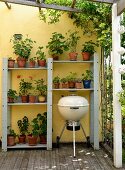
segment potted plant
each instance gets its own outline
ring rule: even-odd
[[[20,135],[18,136],[19,140],[19,143],[25,143],[26,141],[25,142],[26,138],[26,133],[28,133],[29,121],[27,117],[25,115],[22,120],[18,120],[17,122],[18,128],[19,126]]]
[[[37,52],[36,52],[38,64],[38,66],[45,67],[46,65],[46,56],[44,52],[42,51],[43,47],[43,46],[40,47],[39,45]]]
[[[69,88],[75,88],[75,85],[77,73],[76,72],[72,73],[74,72],[69,72],[71,73],[67,76],[68,84]]]
[[[33,43],[34,43],[36,42],[31,40],[33,39],[29,38],[28,37],[28,36],[25,38],[24,39],[22,35],[21,38],[16,38],[16,36],[13,36],[13,38],[11,40],[13,44],[14,53],[18,56],[17,59],[18,68],[19,67],[25,67],[26,63],[26,59],[27,61],[31,53],[31,51],[33,47]]]
[[[32,87],[29,91],[29,103],[35,103],[36,101],[36,96],[38,95],[37,91],[35,87]]]
[[[55,89],[59,89],[60,83],[60,78],[61,77],[57,76],[53,78],[53,85]]]
[[[37,118],[34,118],[31,122],[31,124],[30,124],[32,128],[32,129],[31,133],[27,136],[28,138],[28,143],[30,146],[34,146],[37,145],[37,141],[39,133],[39,126]]]
[[[90,60],[90,56],[94,54],[95,50],[95,46],[98,46],[98,44],[93,42],[92,41],[91,39],[90,41],[86,42],[82,45],[83,47],[81,51],[82,51],[83,60],[87,60],[85,61]]]
[[[69,57],[71,61],[76,61],[77,59],[77,57],[78,53],[76,53],[76,49],[78,41],[80,38],[80,36],[78,36],[79,31],[78,33],[78,31],[74,31],[74,32],[69,31],[70,35],[69,33],[69,38],[67,39],[68,45],[70,50]]]
[[[93,74],[91,70],[86,70],[86,72],[82,74],[82,76],[83,84],[84,88],[90,88],[91,84],[91,82],[93,79]]]
[[[62,89],[63,88],[68,88],[68,81],[66,77],[65,78],[61,78],[60,80]]]
[[[47,91],[47,85],[44,84],[44,80],[42,79],[38,79],[40,80],[35,80],[36,87],[36,91],[37,90],[39,94],[38,99],[38,101],[42,103],[46,101]]]
[[[8,103],[14,103],[14,100],[17,99],[17,94],[16,90],[9,89],[7,93],[8,99]]]
[[[29,66],[30,68],[34,68],[35,66],[36,61],[36,57],[31,57],[33,58],[29,58]]]
[[[52,55],[52,56],[54,60],[58,60],[59,56],[59,55],[63,53],[63,51],[67,51],[68,50],[68,46],[66,42],[66,40],[63,40],[66,38],[60,33],[54,32],[53,34],[52,32],[52,37],[50,39],[50,41],[49,41],[47,46],[45,47],[49,49],[49,54]]]
[[[19,84],[19,94],[21,97],[22,103],[26,103],[29,101],[29,97],[28,94],[29,96],[29,91],[32,87],[32,83],[30,82],[28,82],[23,79],[22,78]]]
[[[8,60],[8,68],[14,68],[15,60],[11,57],[9,57]]]
[[[81,78],[77,78],[76,81],[75,86],[77,89],[81,89],[82,87],[82,79]]]
[[[8,128],[9,132],[7,136],[7,145],[10,146],[14,146],[16,144],[15,141],[17,135],[16,134],[14,130],[10,128],[10,125]]]
[[[37,117],[39,124],[39,131],[40,143],[42,144],[46,144],[47,142],[46,138],[47,134],[47,112],[44,112],[41,116],[40,112],[37,116]]]

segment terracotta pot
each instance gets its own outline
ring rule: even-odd
[[[64,88],[68,88],[69,86],[68,87],[68,82],[66,83],[61,83],[61,87]]]
[[[30,95],[29,96],[29,103],[35,103],[36,101],[36,96]]]
[[[14,98],[8,97],[8,103],[14,103]]]
[[[27,136],[28,140],[28,144],[31,146],[33,146],[37,145],[37,138],[39,137],[35,136],[29,135]]]
[[[55,55],[54,53],[52,56],[53,60],[59,60],[59,56]]]
[[[45,67],[46,65],[46,60],[38,60],[38,66]]]
[[[26,143],[26,135],[21,135],[17,138],[19,139],[19,143],[23,144]]]
[[[91,59],[90,58],[91,54],[87,52],[82,52],[83,60],[87,61]]]
[[[18,57],[17,59],[17,63],[19,68],[22,68],[26,66],[26,59],[22,57]]]
[[[29,96],[21,96],[21,99],[22,103],[28,103],[29,101]]]
[[[29,67],[32,68],[34,68],[35,67],[35,63],[37,62],[34,61],[30,61],[29,63]]]
[[[15,144],[15,137],[13,136],[8,135],[7,138],[7,145],[10,146],[14,146]]]
[[[10,68],[14,68],[15,60],[11,59],[13,60],[9,59],[8,62],[8,67]]]
[[[75,52],[71,52],[70,51],[69,56],[70,61],[76,61],[77,59],[77,55],[79,54]]]
[[[53,83],[53,85],[55,89],[59,89],[60,85],[60,83]]]
[[[46,136],[42,135],[39,135],[40,140],[40,144],[46,144],[47,142]]]
[[[38,101],[41,103],[44,103],[46,100],[46,96],[39,95],[38,97]]]
[[[75,82],[69,81],[68,84],[69,88],[75,88]]]
[[[77,89],[81,89],[82,87],[82,82],[77,82],[76,81],[75,86]]]

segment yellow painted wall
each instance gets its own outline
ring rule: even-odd
[[[74,30],[78,30],[81,37],[78,46],[77,50],[79,54],[79,58],[82,59],[81,50],[82,45],[85,41],[96,38],[92,37],[87,37],[82,35],[82,31],[74,26],[72,20],[68,18],[66,14],[63,15],[60,22],[54,25],[50,25],[46,24],[40,20],[38,16],[39,12],[38,8],[22,6],[12,4],[11,10],[8,10],[5,4],[1,2],[0,7],[0,82],[2,82],[2,77],[1,79],[2,71],[2,57],[17,57],[13,53],[12,45],[10,42],[10,38],[16,33],[20,33],[24,35],[28,34],[31,38],[37,42],[34,46],[31,56],[35,56],[36,51],[38,46],[46,46],[48,41],[51,36],[52,32],[59,32],[65,34],[69,29]],[[42,113],[46,110],[46,106],[25,106],[27,107],[19,106],[12,106],[12,126],[18,133],[17,121],[25,115],[31,120],[38,112]],[[59,136],[65,121],[63,119],[58,112],[57,107],[57,103],[61,96],[62,95],[66,96],[72,92],[68,92],[62,91],[64,92],[53,92],[53,141],[55,142],[57,134]],[[54,69],[54,76],[59,75],[64,78],[70,71],[79,73],[78,74],[79,77],[84,70],[91,66],[88,64],[77,64],[73,65],[67,64],[55,64]],[[12,71],[12,87],[18,91],[18,87],[20,79],[17,78],[17,75],[21,75],[21,78],[25,78],[28,79],[31,75],[35,80],[37,74],[37,78],[46,77],[46,71],[37,71],[33,72],[29,71],[25,72],[26,71]],[[81,121],[86,132],[89,136],[89,115],[88,113]],[[72,132],[68,131],[65,131],[61,141],[66,142],[72,141]],[[2,132],[1,124],[2,100],[1,96],[2,88],[1,83],[0,84],[0,137]],[[81,130],[76,133],[77,141],[83,141],[84,138]],[[89,101],[89,92],[80,92],[76,93],[81,96],[85,96]],[[68,52],[65,52],[61,57],[61,59],[68,59]],[[48,57],[49,57],[47,49],[44,49]]]

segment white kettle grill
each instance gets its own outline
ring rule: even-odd
[[[87,140],[87,145],[90,145],[89,137],[87,137],[82,125],[81,126],[80,119],[88,112],[89,104],[86,98],[79,96],[77,96],[73,94],[74,95],[63,97],[58,101],[58,109],[63,118],[67,121],[66,122],[61,132],[60,136],[57,136],[57,147],[59,147],[59,142],[66,127],[68,131],[69,130],[73,131],[73,142],[74,156],[75,158],[75,131],[80,130],[80,126]]]

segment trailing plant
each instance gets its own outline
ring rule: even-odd
[[[32,47],[33,49],[33,44],[36,42],[34,41],[30,38],[28,38],[28,35],[25,39],[22,35],[21,39],[19,39],[14,36],[13,37],[10,41],[14,44],[13,45],[14,53],[20,57],[22,57],[26,59],[28,59],[31,53]]]

